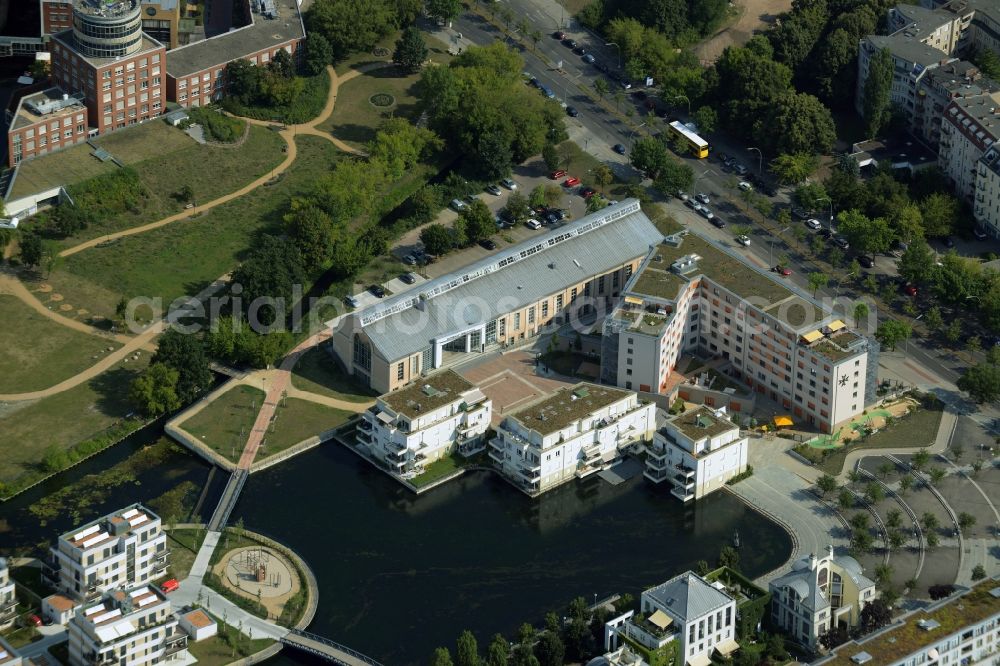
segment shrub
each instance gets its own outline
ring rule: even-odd
[[[230,117],[211,108],[193,107],[187,111],[192,121],[202,126],[207,139],[224,143],[232,143],[241,138],[246,126],[245,122],[237,118]]]

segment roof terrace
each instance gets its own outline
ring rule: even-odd
[[[633,392],[601,385],[582,382],[574,386],[561,389],[545,399],[512,413],[510,417],[524,426],[544,436],[561,430],[591,414],[618,401],[628,398]]]
[[[687,412],[668,421],[675,429],[693,441],[715,437],[738,427],[727,419],[719,416],[708,407],[702,406],[697,409]]]
[[[138,503],[118,512],[100,518],[74,531],[64,534],[59,538],[75,548],[84,549],[92,548],[121,537],[125,536],[134,530],[148,525],[153,522],[159,520],[158,516]]]
[[[22,97],[11,122],[11,129],[18,129],[30,126],[42,121],[72,116],[84,110],[84,106],[79,98],[65,94],[59,89],[54,87]]]
[[[452,370],[446,370],[425,377],[411,386],[384,395],[378,398],[394,411],[412,419],[460,399],[462,394],[476,387]]]

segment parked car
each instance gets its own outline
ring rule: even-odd
[[[566,108],[566,112],[568,116],[573,117],[577,117],[579,114],[578,110],[575,107],[571,106],[567,106]]]
[[[562,40],[562,44],[570,49],[574,49],[578,47],[578,42],[571,38],[567,37]]]
[[[479,241],[479,245],[485,249],[491,251],[497,249],[497,244],[493,240],[486,238],[488,239],[483,239]]]
[[[570,187],[575,186],[580,184],[580,178],[569,176],[563,183],[563,187]]]
[[[561,219],[559,212],[554,210],[551,210],[545,213],[544,218],[545,223],[550,225],[553,224]]]
[[[740,164],[736,163],[732,167],[735,172],[741,176],[746,175],[748,171],[746,167]]]
[[[31,626],[39,627],[43,625],[42,619],[36,614],[32,614],[26,619],[27,623]]]
[[[850,245],[846,238],[842,236],[838,235],[834,235],[832,239],[833,243],[843,250],[849,249]]]
[[[530,229],[535,230],[539,229],[543,226],[539,221],[533,218],[529,218],[525,223],[525,227],[526,226]]]
[[[695,198],[701,203],[706,204],[710,204],[710,197],[705,193],[696,193]]]
[[[715,217],[713,212],[708,208],[704,206],[699,206],[698,212],[704,217],[709,220]]]
[[[813,230],[817,230],[821,229],[822,225],[818,219],[814,218],[810,218],[805,221],[807,227]]]
[[[973,230],[973,234],[975,238],[981,241],[986,240],[989,236],[980,228],[976,226]]]
[[[903,290],[907,295],[912,297],[916,297],[918,293],[918,290],[916,286],[908,283],[904,285]]]
[[[578,55],[583,56],[587,55],[587,51],[585,47],[581,45],[575,48],[574,49],[574,53]]]
[[[714,155],[719,162],[724,164],[731,158],[726,152],[721,152]]]
[[[782,276],[787,277],[791,275],[792,271],[788,268],[780,264],[773,267],[772,270]]]
[[[874,268],[874,260],[870,257],[866,255],[862,255],[857,258],[860,265],[865,268]]]
[[[679,190],[678,190],[676,194],[676,197],[680,200],[686,203],[690,201],[688,194],[683,191]]]
[[[384,298],[387,293],[385,289],[380,285],[371,285],[368,287],[368,291],[378,298]]]
[[[827,240],[832,240],[834,236],[834,232],[829,229],[822,229],[818,232],[818,236]]]
[[[169,593],[175,591],[179,588],[179,583],[174,577],[165,581],[161,585],[161,591],[165,593]]]
[[[418,261],[416,256],[411,253],[404,256],[403,258],[403,262],[408,265],[417,265]]]
[[[955,245],[954,241],[950,236],[946,236],[942,241],[946,247],[950,249],[955,247]]]
[[[399,279],[406,284],[411,285],[416,282],[416,277],[414,273],[410,272],[410,273],[401,274]]]
[[[550,175],[550,179],[557,180],[566,176],[567,172],[563,170],[555,170]]]
[[[457,212],[463,211],[468,205],[460,199],[456,198],[451,200],[449,204],[450,207]]]
[[[594,188],[588,186],[581,188],[579,193],[583,198],[588,199],[595,194]]]
[[[746,235],[740,235],[735,238],[737,243],[745,247],[751,246],[751,239]]]
[[[622,144],[618,143],[613,146],[613,151],[621,155],[626,155],[626,147]]]
[[[549,88],[543,84],[539,84],[539,88],[544,95],[548,98],[551,99],[555,98],[555,93]]]
[[[506,179],[501,180],[500,184],[504,187],[512,191],[517,190],[518,186],[516,182],[509,178],[504,178]]]
[[[561,31],[555,31],[552,35],[555,39],[562,40],[566,38],[567,36],[565,32]]]
[[[490,184],[485,187],[487,192],[497,196],[501,195],[502,192],[499,186],[495,184]]]
[[[584,54],[582,59],[585,63],[589,64],[593,64],[595,63],[595,59],[593,55],[588,53],[589,54]]]
[[[620,84],[624,90],[629,90],[632,88],[632,84],[627,80],[621,80]]]
[[[738,186],[741,191],[753,191],[753,185],[746,181],[740,181]]]
[[[710,217],[708,219],[711,224],[716,227],[721,229],[726,226],[724,221],[719,218],[713,215],[715,214],[709,213]]]

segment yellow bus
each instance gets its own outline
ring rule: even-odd
[[[709,144],[697,134],[679,121],[673,121],[669,125],[672,134],[676,137],[680,137],[686,144],[692,154],[699,159],[703,159],[708,157],[709,149]]]

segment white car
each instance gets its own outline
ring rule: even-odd
[[[738,185],[739,189],[743,191],[753,191],[753,185],[746,181],[740,181]]]
[[[698,212],[707,219],[710,220],[714,218],[714,214],[708,208],[703,206],[699,206]]]
[[[705,204],[709,204],[710,200],[709,196],[705,193],[698,193],[694,196],[700,203]]]
[[[811,218],[805,221],[806,226],[813,230],[819,230],[822,225],[819,219]]]
[[[501,181],[501,185],[506,188],[512,191],[517,190],[518,186],[516,182],[509,178],[506,178]]]
[[[676,195],[678,199],[679,199],[684,202],[688,202],[689,198],[688,194],[683,191],[679,190]]]
[[[735,238],[736,242],[745,247],[750,246],[751,242],[750,238],[745,235],[740,235]]]
[[[533,218],[529,218],[524,224],[530,229],[535,230],[541,229],[542,225],[539,221]]]
[[[467,204],[461,200],[457,198],[450,201],[449,206],[457,212],[463,211],[467,206]]]

